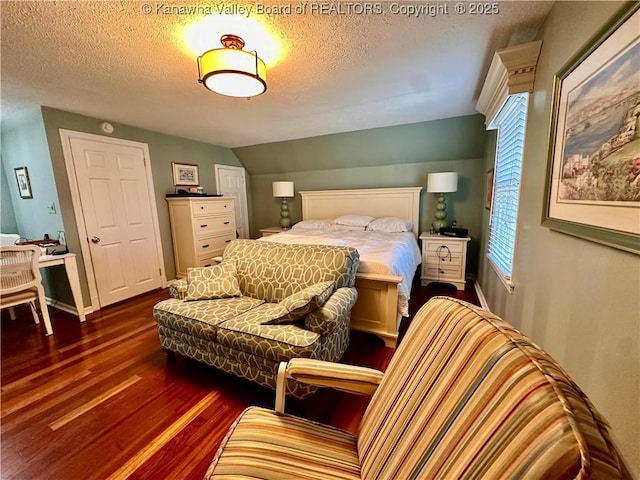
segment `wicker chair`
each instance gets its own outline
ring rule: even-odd
[[[46,302],[42,279],[39,268],[40,247],[33,245],[27,245],[21,246],[16,245],[12,246],[0,246],[0,308],[10,308],[11,319],[15,321],[15,314],[12,307],[29,302],[35,323],[40,324],[38,313],[35,304],[35,300],[39,302],[46,331],[46,335],[52,335],[53,331]]]

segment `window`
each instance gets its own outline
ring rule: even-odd
[[[489,230],[488,251],[488,257],[510,291],[513,287],[511,280],[514,256],[522,162],[528,99],[528,93],[510,95],[488,129],[497,129],[497,140],[493,195]]]

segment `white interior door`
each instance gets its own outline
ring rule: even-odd
[[[235,199],[236,224],[239,238],[249,238],[248,213],[245,174],[245,169],[241,167],[236,167],[216,164],[214,167],[216,178],[217,193],[232,197]]]
[[[163,286],[163,275],[158,248],[157,230],[154,225],[150,191],[147,175],[144,151],[139,147],[105,141],[71,137],[69,142],[84,224],[100,306],[108,305]]]

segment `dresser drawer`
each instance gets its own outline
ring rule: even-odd
[[[424,273],[427,278],[435,279],[439,279],[443,281],[448,280],[458,280],[463,278],[463,270],[461,266],[442,266],[441,268],[435,267],[427,266]]]
[[[200,257],[204,255],[204,254],[214,256],[218,255],[235,237],[234,231],[224,234],[215,236],[199,238],[196,241],[196,256]]]
[[[231,200],[225,201],[208,202],[206,201],[197,201],[192,203],[192,212],[194,216],[200,216],[216,214],[221,214],[229,212],[233,212],[233,200],[229,199]]]
[[[217,262],[214,261],[213,258],[215,255],[206,255],[208,256],[201,257],[196,260],[196,265],[194,266],[201,267],[208,267],[217,265]]]
[[[441,252],[441,258],[434,252],[433,254],[429,253],[426,254],[426,262],[427,266],[438,266],[439,264],[444,265],[462,266],[463,262],[462,256],[460,254],[456,254],[452,253],[449,257],[449,254],[445,252]]]
[[[229,216],[215,216],[213,217],[201,217],[195,218],[193,224],[194,232],[197,238],[207,235],[224,232],[233,232],[233,218]]]
[[[465,245],[463,242],[458,242],[442,240],[443,241],[430,241],[426,242],[425,250],[429,253],[436,253],[439,249],[442,251],[447,252],[447,248],[451,253],[461,253]]]

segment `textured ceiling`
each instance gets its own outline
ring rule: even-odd
[[[174,135],[230,147],[250,145],[385,126],[405,124],[475,113],[475,101],[495,49],[532,40],[553,2],[509,1],[496,3],[499,14],[470,14],[472,2],[266,2],[262,5],[291,6],[292,14],[269,15],[257,13],[260,2],[194,2],[96,1],[13,2],[1,0],[1,94],[3,122],[31,106],[43,105]],[[204,18],[224,21],[223,30],[233,24],[234,19],[218,12],[227,7],[237,9],[238,4],[252,9],[248,17],[272,32],[274,42],[283,46],[279,60],[268,62],[268,91],[249,100],[223,97],[210,92],[198,84],[195,56],[186,52],[181,30]],[[398,11],[422,5],[437,7],[437,15],[407,15]],[[250,42],[252,32],[224,31],[246,37],[248,50],[261,51],[261,41]],[[217,47],[220,34],[213,27],[210,48]],[[468,13],[457,14],[453,7],[463,3]],[[197,8],[197,15],[184,13],[184,8]],[[381,13],[359,13],[370,6]],[[306,14],[295,14],[305,3]]]

